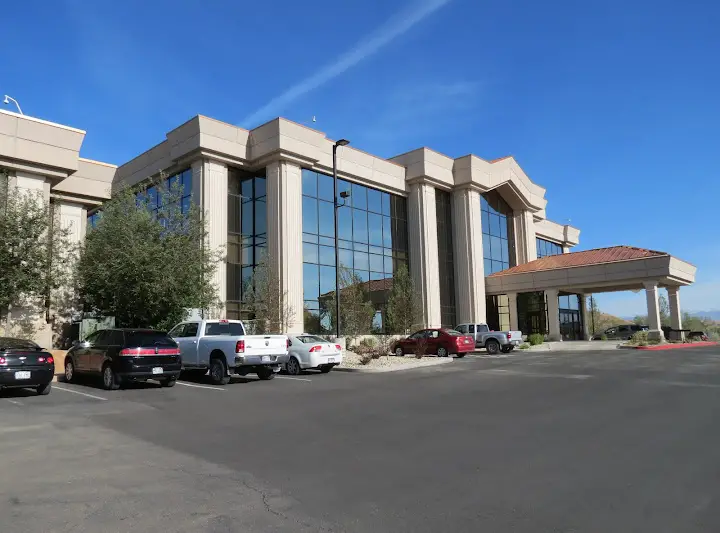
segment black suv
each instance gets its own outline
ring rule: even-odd
[[[649,327],[644,325],[628,324],[620,325],[609,328],[602,333],[593,336],[591,340],[601,340],[603,335],[609,340],[630,340],[635,333],[642,331],[648,331]]]
[[[72,382],[78,374],[92,374],[102,376],[104,389],[115,390],[125,383],[132,381],[144,381],[150,378],[158,380],[165,388],[174,386],[181,370],[181,361],[179,347],[165,332],[143,329],[103,329],[92,333],[84,342],[75,342],[65,357],[65,378],[67,382]]]

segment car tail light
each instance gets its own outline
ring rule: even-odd
[[[509,332],[508,331],[507,335],[506,335],[508,340],[512,339],[511,338],[511,333]]]
[[[338,344],[335,345],[335,346],[338,351],[342,351],[342,346]]]
[[[38,362],[43,363],[41,362],[45,362],[45,358],[43,357],[38,357]]]
[[[309,352],[317,352],[321,351],[322,347],[320,345],[316,345],[309,349]]]
[[[228,320],[226,319],[220,319],[218,322],[222,324],[228,323]]]
[[[236,342],[235,353],[244,353],[245,349],[245,341],[243,340],[239,340]]]
[[[0,357],[0,365],[5,365],[6,363],[6,358],[4,357]]]
[[[180,351],[179,348],[160,348],[156,349],[150,348],[125,348],[120,351],[120,356],[138,356],[161,355],[180,355]]]
[[[48,356],[46,359],[46,362],[49,364],[53,364],[54,362],[54,358],[52,356]]]

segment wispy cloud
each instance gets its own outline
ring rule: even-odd
[[[242,121],[242,125],[248,127],[255,125],[260,121],[280,112],[292,102],[323,85],[329,81],[342,74],[365,59],[375,54],[395,39],[408,31],[420,22],[444,6],[452,0],[423,0],[412,5],[407,9],[395,15],[370,35],[363,39],[351,49],[312,75],[302,80],[249,115]]]

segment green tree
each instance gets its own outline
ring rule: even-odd
[[[115,316],[117,326],[132,327],[149,327],[166,330],[186,317],[188,308],[210,309],[218,303],[217,290],[211,281],[219,261],[223,259],[223,251],[210,251],[206,245],[207,234],[202,210],[193,203],[187,212],[182,212],[179,199],[180,192],[158,185],[159,207],[154,211],[155,200],[137,199],[133,191],[126,189],[115,196],[103,206],[102,215],[96,227],[87,234],[77,266],[77,285],[86,310],[102,316]]]
[[[282,291],[277,274],[270,269],[267,261],[263,260],[254,268],[252,277],[245,284],[243,297],[244,307],[250,315],[254,325],[253,332],[257,334],[280,333],[287,331],[289,324],[294,320],[295,310],[288,304],[287,291]]]
[[[661,326],[670,326],[671,322],[669,304],[667,298],[664,294],[658,294],[658,301],[660,320]],[[633,323],[639,325],[648,325],[648,315],[636,315],[633,319]]]
[[[386,311],[387,317],[387,331],[395,333],[406,334],[410,333],[413,328],[418,326],[422,320],[419,298],[412,279],[408,271],[407,266],[403,264],[398,269],[396,273],[394,274]]]
[[[23,335],[32,336],[34,329],[32,325],[43,308],[49,309],[54,291],[69,282],[70,276],[69,264],[73,253],[68,239],[69,228],[63,227],[53,215],[51,206],[44,198],[41,192],[20,188],[10,183],[7,174],[0,169],[0,315],[5,326],[5,335],[11,335],[11,317],[16,314],[8,312],[14,308],[21,308],[27,311],[29,319],[20,325]]]
[[[355,272],[341,264],[340,271],[340,334],[353,340],[360,335],[367,334],[372,331],[372,324],[375,314],[375,310],[370,299],[368,283],[363,281]],[[324,316],[330,318],[327,322],[330,326],[330,334],[335,332],[336,317],[335,292],[321,296],[320,303]]]

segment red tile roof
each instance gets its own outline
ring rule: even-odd
[[[615,246],[611,247],[595,249],[556,255],[546,257],[510,268],[493,274],[488,277],[496,277],[515,274],[552,270],[571,267],[578,267],[623,261],[670,255],[663,252],[628,246]]]

